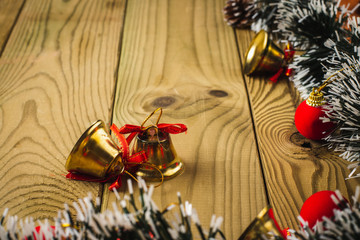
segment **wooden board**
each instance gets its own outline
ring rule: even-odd
[[[324,146],[325,142],[310,141],[299,134],[294,124],[294,115],[296,108],[301,101],[297,92],[289,81],[285,79],[281,80],[275,84],[265,78],[256,77],[252,78],[246,77],[246,82],[248,87],[255,128],[260,151],[261,160],[264,167],[264,174],[271,204],[274,208],[275,214],[277,218],[283,227],[297,228],[298,224],[297,217],[304,201],[315,192],[323,190],[334,190],[339,189],[344,196],[349,199],[354,193],[356,186],[360,184],[360,179],[344,180],[350,172],[347,168],[348,162],[338,157],[336,153],[328,149]],[[248,31],[236,31],[239,44],[240,58],[244,59],[245,53],[254,35]]]
[[[97,119],[102,119],[109,124],[112,105],[112,99],[118,60],[118,49],[122,26],[124,9],[124,1],[61,1],[36,0],[26,2],[4,50],[0,62],[0,180],[0,206],[10,208],[10,214],[21,217],[30,216],[41,219],[46,218],[52,220],[63,207],[63,203],[70,204],[90,192],[96,196],[101,188],[100,184],[66,180],[64,164],[74,144],[84,131]]]
[[[223,1],[187,1],[130,1],[128,4],[114,109],[114,123],[120,126],[124,124],[140,124],[156,107],[163,107],[164,113],[160,122],[173,123],[185,123],[188,127],[187,134],[171,135],[176,150],[186,166],[184,174],[166,182],[155,190],[154,199],[161,209],[170,203],[177,201],[176,192],[180,192],[184,200],[190,201],[199,213],[201,222],[208,228],[212,213],[225,218],[223,228],[228,239],[236,239],[258,213],[267,203],[258,157],[249,108],[234,37],[232,29],[226,26],[222,19],[222,11]],[[114,195],[105,189],[104,196],[109,198],[109,203],[115,200]]]
[[[24,0],[1,0],[0,3],[0,24],[1,28],[0,35],[0,56],[3,49],[15,23],[17,19],[17,18],[21,11],[24,3]]]
[[[317,191],[338,189],[349,199],[360,179],[344,180],[349,172],[346,168],[348,163],[323,147],[323,143],[306,140],[296,130],[293,120],[295,109],[301,100],[292,85],[286,79],[273,84],[264,78],[245,78],[241,72],[241,61],[254,34],[244,30],[235,32],[223,22],[223,0],[144,1],[140,0],[88,1],[35,0],[19,1],[0,0],[0,133],[0,212],[6,207],[10,207],[10,214],[21,218],[32,216],[37,219],[53,218],[66,202],[70,204],[90,192],[95,196],[103,196],[103,207],[107,208],[116,197],[100,184],[66,180],[64,165],[70,151],[81,134],[97,119],[102,119],[108,124],[113,121],[119,126],[126,124],[140,124],[156,107],[162,107],[164,112],[161,122],[187,124],[188,134],[171,135],[173,143],[186,168],[184,173],[155,189],[154,198],[160,209],[177,200],[176,192],[181,192],[183,200],[190,201],[199,213],[202,224],[207,227],[213,213],[226,219],[222,226],[227,239],[236,239],[265,205],[269,199],[282,226],[296,228],[298,224],[296,217],[304,200]],[[124,39],[122,39],[123,22],[125,13]],[[128,193],[124,185],[121,194]]]

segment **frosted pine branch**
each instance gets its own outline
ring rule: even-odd
[[[173,239],[182,240],[188,240],[193,239],[192,226],[191,220],[194,219],[197,231],[202,240],[209,239],[213,239],[220,235],[220,239],[224,239],[222,233],[219,228],[223,220],[221,217],[213,217],[214,222],[211,226],[211,229],[207,235],[203,230],[195,210],[189,202],[182,203],[179,194],[179,203],[182,217],[174,221],[170,224],[164,215],[174,207],[169,207],[161,213],[151,198],[153,187],[147,188],[143,181],[139,180],[141,185],[140,190],[140,199],[143,199],[142,207],[139,209],[134,201],[132,184],[129,182],[130,197],[128,196],[123,199],[115,192],[118,202],[112,204],[114,210],[106,210],[101,213],[98,199],[93,203],[91,195],[73,204],[77,212],[76,221],[72,220],[69,209],[65,204],[65,210],[59,211],[58,215],[54,220],[55,224],[52,227],[46,219],[44,222],[38,221],[36,222],[31,218],[19,221],[16,216],[8,216],[8,210],[4,211],[0,224],[0,240],[19,239],[53,239],[57,240],[64,239],[89,239],[93,240],[100,239],[132,239],[150,240],[161,239],[168,240]],[[134,211],[130,211],[131,207]]]
[[[340,3],[318,0],[294,0],[290,1],[280,1],[277,19],[280,33],[286,38],[294,43],[295,47],[305,50],[304,54],[295,56],[293,63],[290,64],[290,68],[294,69],[294,75],[290,78],[303,98],[306,99],[314,87],[318,87],[325,81],[327,72],[336,71],[340,69],[339,67],[343,60],[342,56],[346,55],[359,56],[360,43],[359,34],[359,25],[356,18],[350,19],[348,16],[355,8],[351,10],[339,5]],[[327,89],[322,90],[326,93]]]
[[[251,26],[251,30],[258,32],[261,30],[264,30],[270,33],[272,33],[277,30],[277,25],[275,22],[276,15],[278,7],[278,2],[279,4],[280,0],[254,0],[252,8],[256,10],[253,11],[257,13],[253,15],[253,17],[254,21]]]
[[[312,47],[317,46],[317,47],[322,46],[325,41],[330,38],[332,39],[337,37],[336,35],[342,35],[344,31],[343,27],[346,23],[348,14],[350,13],[348,9],[338,7],[339,1],[309,0],[281,0],[279,4],[275,22],[277,23],[278,30],[282,37],[289,41],[291,41],[296,49],[300,49],[307,50]]]
[[[340,156],[348,161],[354,163],[349,165],[351,170],[355,170],[350,173],[349,178],[360,176],[360,174],[354,175],[357,168],[358,168],[360,161],[360,61],[348,56],[343,59],[346,63],[341,64],[342,69],[341,72],[332,72],[339,78],[329,86],[327,97],[328,101],[328,106],[326,106],[326,113],[327,119],[323,119],[326,121],[331,120],[339,123],[339,130],[330,135],[326,139],[329,143],[329,147],[337,151],[342,152]]]

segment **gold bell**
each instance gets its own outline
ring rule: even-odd
[[[140,176],[144,179],[148,181],[162,181],[162,179],[167,180],[172,178],[183,173],[184,169],[184,165],[178,156],[176,152],[170,137],[169,133],[161,131],[157,128],[158,123],[162,113],[162,109],[158,108],[152,113],[149,116],[143,123],[141,126],[142,129],[144,124],[155,112],[160,111],[160,114],[157,120],[156,125],[152,125],[146,128],[143,132],[138,134],[133,148],[133,152],[136,153],[143,151],[147,153],[148,160],[147,163],[149,163],[157,168],[147,166],[145,165],[140,167],[136,173],[136,175]],[[159,170],[161,173],[160,175]]]
[[[265,236],[270,239],[271,237],[275,236],[281,238],[279,239],[284,239],[283,235],[282,234],[271,217],[270,218],[270,214],[271,208],[268,206],[261,211],[258,215],[250,224],[244,232],[239,238],[238,240],[245,240],[264,239],[264,235]]]
[[[282,66],[284,62],[284,52],[276,45],[269,39],[269,34],[262,29],[255,37],[252,41],[249,48],[246,53],[245,58],[245,62],[243,70],[244,74],[249,75],[253,73],[264,72],[275,72],[279,70]]]
[[[121,151],[111,137],[109,133],[105,128],[104,121],[98,120],[89,127],[82,135],[73,148],[66,162],[65,167],[67,171],[79,173],[102,179],[110,175],[120,175],[124,170],[124,165],[121,156]]]

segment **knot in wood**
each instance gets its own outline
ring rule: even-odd
[[[176,99],[174,97],[168,96],[163,96],[165,97],[160,97],[155,99],[152,103],[152,106],[157,107],[155,108],[162,107],[167,107],[173,104],[174,102],[175,104]]]
[[[210,89],[209,94],[216,97],[220,97],[220,98],[228,96],[228,93],[222,90],[211,90]]]

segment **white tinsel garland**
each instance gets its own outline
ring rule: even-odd
[[[324,64],[327,60],[331,54],[330,50],[326,48],[315,48],[317,49],[312,49],[301,55],[295,55],[293,62],[289,64],[289,68],[294,70],[294,74],[289,79],[294,83],[294,87],[299,91],[300,95],[305,100],[309,95],[314,87],[318,87],[321,85],[324,78],[324,72],[326,68]]]
[[[276,23],[275,22],[276,14],[280,0],[254,0],[252,4],[254,9],[256,10],[254,15],[253,16],[254,21],[251,26],[251,30],[255,32],[259,32],[260,30],[264,30],[270,33],[274,31],[277,27]]]
[[[327,118],[323,119],[326,121],[334,121],[339,123],[339,129],[325,139],[329,142],[329,147],[335,149],[333,150],[342,152],[340,156],[346,160],[355,163],[348,165],[352,170],[348,178],[355,177],[359,177],[360,174],[354,175],[355,172],[360,164],[360,61],[348,56],[343,59],[347,62],[342,65],[342,70],[330,73],[336,76],[336,80],[328,86],[329,88],[328,93],[326,97],[329,105],[325,106]]]
[[[278,10],[276,20],[278,31],[283,38],[293,43],[294,47],[297,49],[308,50],[314,46],[320,46],[324,43],[326,39],[334,37],[336,33],[341,35],[342,27],[346,21],[346,15],[350,12],[345,8],[339,8],[341,0],[336,2],[332,1],[315,0],[281,0],[278,6]]]
[[[115,239],[132,239],[150,240],[161,239],[168,240],[175,239],[179,240],[184,239],[208,239],[214,240],[218,232],[221,238],[226,239],[219,229],[223,221],[222,217],[216,218],[214,215],[211,220],[209,232],[203,231],[197,216],[196,212],[188,202],[182,203],[180,195],[178,194],[181,217],[170,225],[165,219],[163,215],[174,207],[173,205],[160,212],[151,198],[153,187],[147,188],[143,180],[141,180],[139,185],[141,208],[137,208],[133,196],[131,181],[129,179],[128,183],[130,196],[125,195],[122,201],[117,192],[114,192],[120,204],[113,202],[113,210],[107,210],[101,214],[99,199],[94,205],[91,195],[74,204],[77,214],[76,222],[71,218],[69,207],[65,204],[65,210],[59,211],[58,215],[54,220],[55,223],[53,227],[46,219],[44,222],[39,221],[35,222],[32,218],[28,218],[24,221],[14,216],[7,216],[7,210],[5,210],[0,222],[0,240],[21,239],[51,239],[55,240],[66,239],[84,239],[95,240],[102,239],[106,240]],[[334,218],[330,219],[323,217],[323,221],[317,223],[314,229],[310,229],[305,221],[300,216],[299,219],[303,226],[300,231],[290,230],[291,236],[287,236],[287,240],[314,240],[327,239],[331,240],[340,239],[347,240],[356,239],[360,239],[360,206],[359,202],[360,190],[360,186],[358,186],[353,197],[353,203],[351,207],[343,198],[338,190],[331,197],[339,209],[334,209]],[[193,220],[200,234],[200,238],[196,238],[191,231],[191,220]],[[275,239],[283,240],[282,236],[274,236]],[[129,211],[131,205],[134,209],[133,213]],[[262,239],[267,239],[265,232]],[[8,223],[4,224],[5,217]]]
[[[295,49],[306,51],[300,55],[295,55],[293,62],[288,66],[295,72],[290,78],[297,90],[299,91],[302,98],[307,98],[314,87],[319,87],[323,80],[324,74],[329,66],[328,58],[331,58],[334,54],[334,49],[328,47],[324,45],[327,39],[333,39],[335,42],[348,37],[348,31],[342,27],[347,23],[347,17],[351,12],[345,7],[340,6],[340,1],[306,0],[281,0],[278,6],[278,12],[276,17],[276,21],[278,25],[278,31],[282,37],[289,41],[294,45]]]
[[[215,239],[219,234],[221,239],[225,239],[222,233],[219,229],[223,221],[223,217],[212,217],[209,231],[205,232],[200,224],[199,219],[195,210],[189,202],[182,202],[180,194],[178,194],[180,213],[177,217],[171,224],[165,218],[165,213],[171,210],[175,205],[171,205],[163,211],[160,211],[152,199],[153,187],[148,188],[143,180],[139,178],[139,188],[140,194],[139,201],[141,205],[135,203],[131,180],[128,180],[129,196],[125,195],[124,199],[120,199],[120,197],[116,191],[114,192],[119,202],[112,204],[114,210],[107,210],[100,213],[100,202],[97,198],[95,205],[92,201],[91,195],[74,203],[74,207],[77,212],[76,221],[71,218],[69,207],[65,204],[65,210],[59,211],[58,215],[54,220],[55,223],[53,227],[46,219],[44,222],[39,221],[35,222],[32,218],[28,218],[24,221],[20,220],[15,216],[7,216],[7,210],[5,210],[0,223],[0,240],[36,239],[45,239],[60,240],[64,239],[73,240],[96,240],[100,239],[107,240],[113,239],[132,240],[136,239],[145,240],[151,240],[160,239],[169,240],[174,239],[181,240],[200,239],[204,240],[209,239]],[[192,225],[192,220],[197,229],[198,234],[194,234],[191,229]],[[131,207],[135,211],[129,211]],[[4,224],[5,217],[7,223]]]

